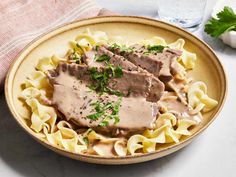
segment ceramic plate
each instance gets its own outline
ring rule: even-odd
[[[226,96],[227,86],[225,72],[218,58],[209,46],[193,35],[177,27],[163,22],[145,18],[124,16],[110,16],[106,17],[99,17],[81,20],[66,24],[51,31],[39,37],[29,44],[17,57],[9,70],[6,80],[5,87],[5,92],[8,105],[13,116],[23,129],[39,142],[48,148],[58,153],[71,158],[92,163],[107,164],[128,164],[146,161],[158,158],[174,152],[182,148],[191,142],[195,138],[205,129],[209,126],[219,113],[223,105]],[[204,115],[204,119],[199,126],[195,126],[191,131],[193,135],[181,139],[179,143],[175,144],[168,144],[160,146],[155,152],[141,155],[122,157],[103,157],[77,154],[66,151],[53,146],[44,140],[38,138],[34,132],[29,127],[26,123],[25,118],[29,117],[30,113],[18,98],[22,90],[22,84],[26,78],[34,69],[34,67],[40,58],[47,56],[52,56],[54,53],[59,55],[65,53],[69,46],[68,42],[76,37],[79,33],[83,32],[87,27],[94,31],[99,30],[105,31],[109,35],[118,35],[122,36],[131,42],[140,41],[138,40],[150,38],[156,35],[165,38],[168,43],[172,42],[179,38],[183,38],[186,42],[186,49],[197,54],[197,62],[192,74],[195,80],[202,80],[207,84],[209,96],[215,98],[219,103],[214,110]]]

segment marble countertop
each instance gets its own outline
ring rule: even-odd
[[[236,67],[236,50],[229,47],[224,44],[218,39],[212,39],[203,32],[203,28],[193,33],[209,44],[214,50],[224,65],[228,79],[228,96],[224,108],[218,117],[207,130],[202,133],[198,138],[185,148],[175,153],[160,159],[138,164],[122,166],[109,166],[90,164],[84,163],[61,156],[47,149],[35,141],[20,128],[9,112],[5,101],[4,94],[0,95],[0,162],[0,177],[47,177],[51,176],[64,177],[72,177],[76,176],[91,177],[102,177],[106,176],[121,177],[131,176],[140,177],[155,177],[159,176],[166,177],[183,177],[188,176],[197,177],[201,176],[214,177],[220,177],[224,176],[231,177],[235,177],[236,157]],[[97,0],[101,5],[109,9],[122,14],[149,16],[156,17],[156,11],[155,0],[140,1],[134,0],[121,0],[117,1],[103,0]],[[206,11],[204,21],[209,18],[212,9],[214,5],[215,1],[209,0]]]

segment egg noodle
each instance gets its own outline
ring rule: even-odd
[[[191,135],[189,128],[192,126],[197,124],[196,121],[188,119],[177,119],[175,114],[167,111],[158,117],[155,123],[155,129],[151,130],[147,129],[141,134],[134,134],[127,139],[125,138],[112,138],[106,137],[89,128],[81,133],[76,128],[73,124],[61,119],[57,111],[54,107],[50,106],[50,99],[52,96],[53,89],[48,80],[46,75],[48,71],[57,67],[58,63],[62,61],[66,62],[66,59],[55,56],[40,59],[33,72],[27,78],[24,83],[25,89],[21,92],[21,97],[30,108],[31,109],[30,128],[37,134],[39,138],[47,140],[50,144],[74,153],[82,153],[87,150],[87,153],[96,155],[105,156],[104,149],[96,145],[91,148],[87,148],[96,140],[100,140],[101,143],[108,144],[113,147],[116,154],[118,156],[134,155],[138,153],[146,153],[153,152],[157,149],[159,145],[166,143],[178,143],[181,137]],[[95,46],[101,44],[111,44],[115,43],[120,44],[128,44],[121,36],[109,37],[104,31],[97,31],[91,32],[88,28],[87,31],[77,36],[75,40],[70,42],[71,46],[66,55],[70,54],[75,50],[82,56],[84,51],[90,51]],[[217,101],[207,96],[207,87],[205,83],[201,81],[192,82],[187,89],[187,97],[188,103],[191,108],[191,112],[195,114],[212,110],[217,105]],[[184,48],[185,43],[184,39],[179,39],[174,42],[169,44],[161,37],[156,36],[150,39],[140,41],[139,44],[150,45],[161,45],[168,46],[169,48],[181,50],[183,53],[177,60],[185,69],[186,72],[194,68],[195,64],[197,58],[195,54],[188,51]]]

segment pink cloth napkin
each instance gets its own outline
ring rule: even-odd
[[[79,18],[83,18],[96,16],[101,15],[110,15],[113,13],[105,9],[104,9],[91,0],[0,0],[0,90],[1,92],[5,77],[10,65],[16,56],[28,43],[41,34],[57,26],[67,22],[70,22]]]

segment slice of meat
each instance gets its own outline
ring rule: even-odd
[[[174,75],[180,71],[180,66],[176,60],[176,58],[182,54],[182,53],[183,52],[172,49],[166,48],[163,52],[157,53],[159,52],[151,53],[147,53],[147,49],[144,46],[136,44],[132,46],[129,47],[133,48],[133,51],[123,51],[119,48],[114,48],[116,49],[109,48],[109,49],[114,51],[114,53],[121,55],[128,59],[129,61],[153,74],[165,83],[166,83],[172,79]]]
[[[176,76],[177,75],[178,75],[178,79],[184,80],[183,79],[185,78],[186,72],[184,67],[176,61],[173,61],[170,66],[172,75]]]
[[[85,62],[88,66],[93,67],[99,67],[104,66],[107,64],[104,62],[97,62],[93,59],[96,57],[100,56],[105,55],[109,57],[109,63],[113,65],[114,66],[119,66],[123,68],[125,70],[130,71],[134,71],[145,72],[143,69],[135,65],[126,59],[122,56],[114,54],[113,52],[108,50],[105,46],[100,46],[95,50],[89,51],[84,53]]]
[[[104,63],[102,62],[96,62],[94,59],[97,54],[97,51],[95,50],[91,50],[93,51],[85,51],[84,53],[83,60],[85,64],[91,67],[99,67],[104,66]]]
[[[144,69],[153,74],[153,75],[158,77],[163,64],[163,63],[148,56],[149,55],[144,55],[143,53],[142,49],[139,49],[142,47],[136,45],[131,47],[136,47],[139,48],[136,50],[142,51],[142,52],[138,52],[134,51],[135,52],[129,52],[123,51],[119,48],[113,49],[109,48],[109,49],[114,51],[115,54],[121,55],[128,59],[131,62],[135,65],[140,67]]]
[[[47,75],[49,80],[51,84],[56,84],[59,82],[58,79],[63,76],[68,74],[72,76],[75,76],[79,81],[80,79],[81,84],[83,83],[88,84],[92,82],[89,69],[88,70],[88,66],[84,65],[81,65],[73,63],[70,64],[62,62],[58,64],[57,68],[53,70],[49,70]],[[68,79],[66,84],[69,85],[73,85],[74,79],[70,78],[72,79]]]
[[[171,74],[176,77],[176,75],[178,75],[178,79],[183,80],[185,77],[186,73],[185,69],[176,59],[176,58],[172,60],[170,67],[171,71]],[[182,55],[182,51],[177,50],[173,49],[166,49],[166,50],[174,55],[176,55],[176,57],[178,57]]]
[[[164,84],[161,82],[151,74],[147,73],[140,73],[135,71],[129,72],[131,71],[123,71],[123,76],[120,78],[111,78],[109,85],[110,89],[117,90],[121,92],[125,95],[140,96],[147,98],[147,101],[155,102],[159,100],[162,95],[164,91]]]
[[[175,92],[181,102],[185,105],[189,104],[187,102],[186,91],[187,93],[187,88],[189,84],[192,80],[191,79],[185,80],[183,80],[173,79],[167,83],[167,85],[169,88],[171,90]]]
[[[116,102],[119,98],[114,95],[108,95],[104,94],[101,96],[97,94],[86,87],[86,84],[77,79],[77,77],[72,75],[68,72],[64,72],[59,69],[59,73],[53,77],[54,82],[52,82],[54,89],[52,101],[54,106],[64,115],[67,121],[72,121],[82,127],[97,127],[103,120],[101,117],[96,120],[90,120],[87,116],[95,113],[95,108],[90,104],[97,101],[108,102]],[[109,130],[117,129],[118,128],[131,130],[143,130],[147,128],[152,129],[154,128],[157,112],[157,104],[155,103],[148,102],[142,97],[135,98],[133,97],[123,97],[121,103],[119,111],[119,121],[116,125],[113,120],[108,120],[109,124],[102,128]],[[52,78],[49,79],[52,80]]]
[[[130,95],[143,97],[147,99],[147,101],[156,102],[159,100],[162,95],[164,91],[164,84],[161,82],[151,74],[149,73],[142,73],[135,71],[131,71],[123,70],[123,74],[122,77],[116,78],[112,77],[109,79],[108,88],[121,92],[124,96],[128,96]],[[84,65],[80,65],[72,63],[73,64],[64,63],[60,63],[57,68],[56,70],[52,71],[49,72],[49,78],[52,83],[58,83],[58,75],[64,75],[68,73],[73,76],[75,76],[82,82],[88,85],[92,84],[94,82],[91,78],[90,73],[90,69],[88,66]],[[101,72],[105,69],[101,67],[96,70],[99,72]]]
[[[118,54],[122,55],[127,58],[133,63],[140,66],[144,69],[153,74],[157,77],[163,82],[165,83],[166,89],[170,90],[175,91],[181,101],[185,104],[187,104],[185,94],[186,93],[182,92],[182,88],[178,88],[181,86],[180,82],[185,82],[186,76],[185,78],[186,72],[182,65],[178,63],[177,58],[177,57],[181,56],[182,52],[178,50],[167,48],[166,47],[162,53],[155,52],[153,53],[146,54],[148,50],[145,46],[137,44],[135,44],[130,47],[133,48],[133,53],[131,49],[129,52],[125,51],[123,51],[119,48],[114,49],[110,47],[109,49],[113,51]],[[160,63],[154,63],[154,61],[158,61]],[[151,67],[155,66],[156,70]]]
[[[86,53],[85,54],[85,60],[87,65],[91,67],[98,67],[105,66],[105,62],[98,62],[94,61],[94,59],[95,55],[102,56],[102,55],[106,55],[110,58],[109,63],[113,64],[115,66],[121,66],[123,70],[123,72],[128,73],[123,75],[126,76],[121,78],[123,79],[115,79],[117,78],[112,79],[109,85],[111,89],[122,91],[120,92],[125,93],[125,95],[130,94],[130,90],[134,94],[136,94],[137,90],[140,86],[140,85],[145,88],[145,90],[149,89],[150,90],[149,94],[145,95],[146,96],[148,101],[154,102],[159,99],[162,92],[156,93],[157,90],[162,90],[162,85],[158,79],[154,77],[146,79],[146,75],[140,74],[138,72],[146,73],[150,76],[146,71],[139,67],[135,65],[123,57],[124,56],[117,55],[107,49],[107,46],[99,46],[97,49],[97,53],[93,51],[92,50],[93,55],[91,55],[91,51]],[[128,83],[126,82],[130,82],[130,88],[129,86],[127,90],[127,85],[123,85],[126,84]],[[132,78],[136,78],[131,80],[129,79],[130,75],[132,75]],[[128,72],[130,71],[139,71],[137,72]],[[142,82],[144,81],[145,83]]]

